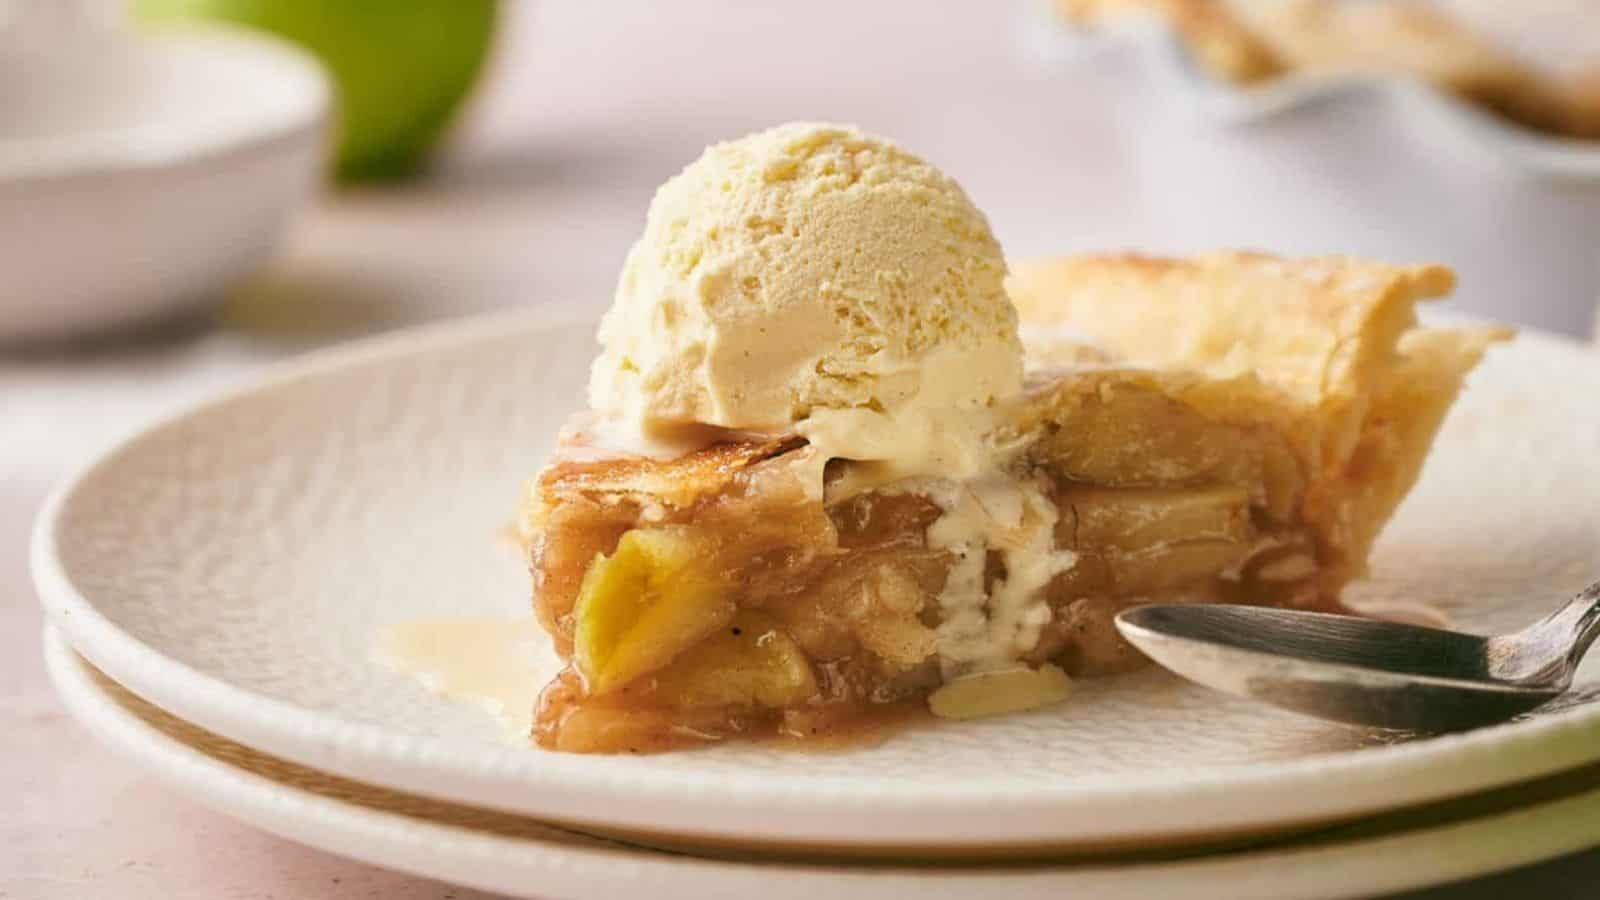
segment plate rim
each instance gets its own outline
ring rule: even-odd
[[[200,400],[182,405],[113,443],[54,489],[36,520],[29,554],[41,605],[76,649],[110,676],[159,707],[219,734],[296,762],[389,787],[592,827],[642,827],[693,837],[762,835],[776,841],[810,842],[836,839],[840,814],[850,814],[860,832],[891,836],[906,847],[971,846],[971,838],[951,838],[941,816],[959,813],[965,833],[983,832],[996,847],[1128,837],[1173,841],[1240,825],[1257,832],[1371,814],[1550,774],[1600,759],[1600,704],[1423,742],[1308,756],[1270,764],[1212,766],[1182,774],[1076,780],[1067,790],[1041,791],[1036,785],[924,784],[762,773],[759,789],[723,790],[720,778],[702,773],[674,773],[670,779],[629,770],[629,758],[573,756],[397,732],[289,703],[239,687],[171,658],[122,629],[75,587],[57,551],[62,514],[92,474],[153,435],[210,411],[321,374],[395,362],[415,353],[445,350],[504,335],[509,328],[543,331],[593,321],[593,309],[553,305],[403,330],[309,353]],[[1581,344],[1528,329],[1517,339],[1573,356],[1579,365],[1600,365]],[[1281,811],[1271,799],[1290,792],[1319,813]],[[634,811],[620,816],[604,799],[626,794]],[[1380,753],[1387,764],[1367,762]]]
[[[1102,863],[1041,861],[1011,866],[982,865],[915,869],[904,864],[812,863],[696,857],[641,848],[578,844],[567,846],[529,836],[512,837],[371,808],[314,792],[217,758],[139,718],[98,683],[89,666],[53,624],[43,628],[45,666],[59,698],[71,716],[107,748],[154,774],[165,786],[217,812],[292,841],[344,857],[482,889],[523,893],[534,884],[526,876],[537,872],[539,897],[573,886],[595,889],[608,877],[627,877],[660,891],[677,879],[735,878],[758,881],[769,896],[811,897],[821,888],[843,898],[879,896],[885,875],[919,896],[954,896],[1004,888],[1007,896],[1056,896],[1075,889],[1105,897],[1148,897],[1154,878],[1181,880],[1188,896],[1293,898],[1359,896],[1445,884],[1561,857],[1600,844],[1600,788],[1394,834],[1303,846],[1268,846],[1184,858]],[[1517,819],[1547,817],[1540,835],[1562,837],[1537,844],[1524,828],[1516,828],[1520,841],[1495,840],[1494,831],[1510,832]],[[1456,852],[1470,841],[1495,853],[1419,852],[1415,843],[1442,839]],[[1381,855],[1391,861],[1382,878],[1357,881],[1380,873],[1372,861]],[[514,876],[506,867],[506,857],[528,869]],[[1548,820],[1552,807],[1566,814],[1561,824]],[[1338,883],[1310,873],[1339,871]],[[500,857],[497,869],[483,864],[489,857]],[[1251,879],[1253,891],[1229,875]]]

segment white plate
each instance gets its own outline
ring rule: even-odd
[[[643,757],[579,757],[502,744],[495,723],[366,662],[379,625],[421,617],[517,614],[527,608],[527,573],[495,536],[578,396],[591,352],[590,323],[534,313],[412,332],[298,362],[271,379],[176,416],[115,447],[50,501],[35,531],[34,568],[45,607],[74,646],[114,679],[176,715],[262,751],[366,782],[562,822],[683,839],[818,845],[875,852],[979,852],[1210,840],[1366,814],[1532,778],[1600,759],[1600,705],[1577,706],[1472,734],[1385,746],[1368,735],[1213,694],[1154,671],[1082,683],[1073,703],[1038,713],[910,731],[870,749],[810,755],[761,744]],[[1532,335],[1493,353],[1445,430],[1424,480],[1392,526],[1357,597],[1436,602],[1467,628],[1515,627],[1576,590],[1595,571],[1600,545],[1600,415],[1600,359],[1566,342]]]
[[[870,898],[881,900],[999,896],[1019,898],[1095,897],[1101,900],[1180,896],[1193,900],[1284,900],[1368,896],[1481,875],[1574,852],[1600,841],[1600,769],[1592,767],[1526,788],[1510,789],[1281,844],[1189,859],[1105,859],[1004,866],[907,866],[698,858],[618,845],[519,818],[372,788],[270,758],[216,736],[140,700],[84,663],[58,635],[46,631],[46,659],[55,684],[68,709],[102,741],[208,806],[293,840],[391,868],[519,896],[544,898],[641,896],[656,897]]]

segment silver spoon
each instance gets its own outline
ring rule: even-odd
[[[1549,617],[1515,633],[1488,637],[1350,616],[1246,606],[1193,604],[1142,606],[1118,614],[1116,626],[1131,643],[1162,666],[1205,686],[1325,719],[1388,728],[1435,732],[1459,730],[1502,721],[1552,700],[1569,689],[1577,664],[1600,632],[1600,585],[1597,581]]]

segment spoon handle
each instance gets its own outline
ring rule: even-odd
[[[1502,638],[1491,639],[1492,655],[1497,656],[1498,675],[1509,680],[1535,682],[1566,682],[1587,650],[1600,634],[1600,582],[1595,582],[1580,592],[1560,609],[1518,633]]]
[[[1596,581],[1578,593],[1565,607],[1553,615],[1552,619],[1560,622],[1566,627],[1571,643],[1567,656],[1568,665],[1575,667],[1595,640],[1600,636],[1600,581]]]

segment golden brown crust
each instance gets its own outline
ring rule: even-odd
[[[1406,334],[1400,342],[1399,358],[1373,401],[1360,441],[1336,477],[1320,484],[1316,494],[1308,499],[1309,518],[1318,522],[1332,542],[1343,549],[1343,565],[1351,577],[1364,573],[1366,558],[1380,531],[1418,479],[1432,443],[1467,376],[1492,344],[1511,337],[1507,329],[1482,328],[1458,330],[1418,329]]]
[[[1242,85],[1294,71],[1377,71],[1418,77],[1527,127],[1544,132],[1582,138],[1600,138],[1600,91],[1583,77],[1567,80],[1548,76],[1486,42],[1441,12],[1412,4],[1340,2],[1335,0],[1056,0],[1061,16],[1080,25],[1103,22],[1134,12],[1156,15],[1172,24],[1207,71],[1221,79]]]
[[[721,491],[741,472],[753,465],[804,445],[805,439],[793,434],[758,440],[725,441],[670,459],[625,455],[585,460],[561,460],[549,467],[539,477],[539,489],[552,494],[571,493],[599,493],[644,495],[672,506],[685,506],[696,497]]]
[[[1444,295],[1454,284],[1453,274],[1442,266],[1397,266],[1338,257],[1283,259],[1252,253],[1218,253],[1184,261],[1137,256],[1077,257],[1013,264],[1010,288],[1024,323],[1041,330],[1064,327],[1087,335],[1113,353],[1164,372],[1189,371],[1205,376],[1188,387],[1168,388],[1190,404],[1219,411],[1233,404],[1235,420],[1256,416],[1289,438],[1309,479],[1301,516],[1321,533],[1336,579],[1359,574],[1373,539],[1417,478],[1434,436],[1463,381],[1489,345],[1512,334],[1504,328],[1429,329],[1416,327],[1415,304]]]
[[[1251,373],[1284,392],[1319,423],[1318,457],[1336,460],[1347,454],[1359,435],[1357,430],[1400,335],[1414,324],[1414,303],[1449,292],[1454,275],[1442,266],[1392,266],[1337,257],[1286,260],[1255,253],[1217,253],[1181,261],[1133,255],[1064,258],[1014,265],[1009,287],[1024,321],[1037,327],[1064,324],[1084,332],[1130,362],[1166,369],[1181,369],[1224,380]]]
[[[579,497],[590,503],[660,505],[672,508],[686,508],[702,497],[715,494],[726,488],[738,474],[758,463],[806,445],[804,439],[791,434],[762,439],[728,440],[670,459],[625,454],[597,455],[589,458],[561,457],[559,453],[571,449],[566,443],[558,451],[558,457],[525,487],[516,528],[525,546],[545,527],[552,505]]]

